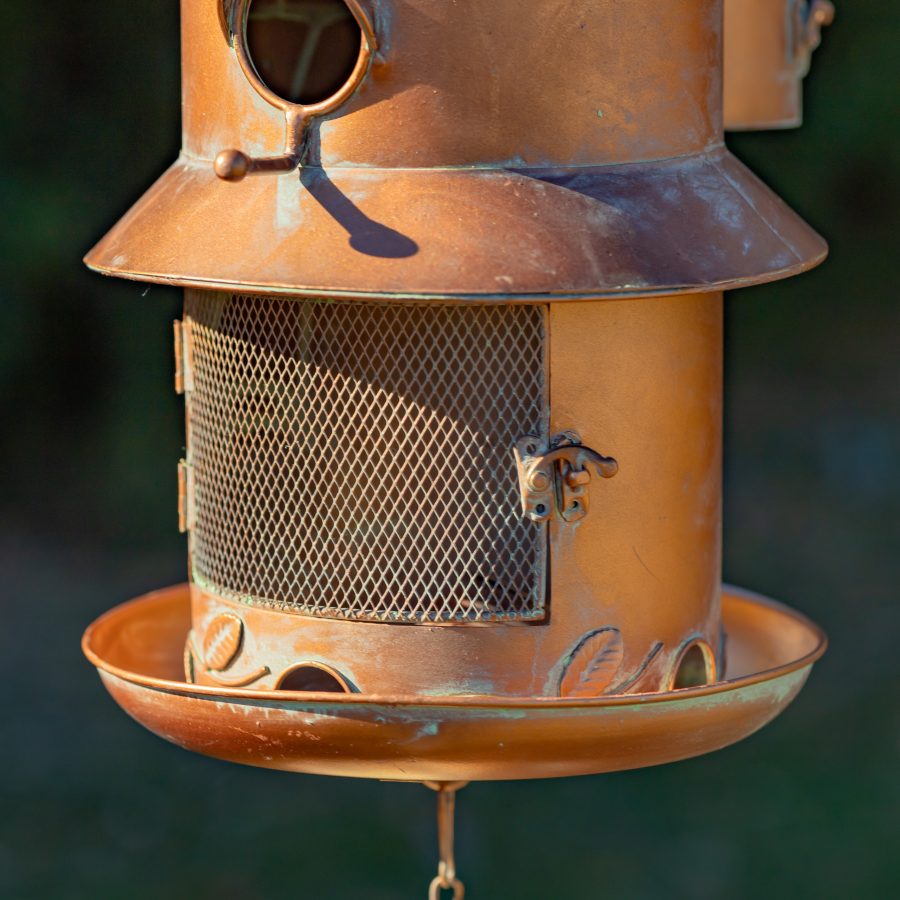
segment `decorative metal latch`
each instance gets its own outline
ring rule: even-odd
[[[521,438],[514,449],[519,476],[523,515],[537,522],[547,522],[555,514],[564,521],[570,523],[580,520],[587,514],[589,498],[587,489],[591,479],[590,465],[604,478],[611,478],[617,473],[618,465],[615,459],[604,456],[581,444],[579,436],[572,431],[552,436],[549,440],[530,435]]]

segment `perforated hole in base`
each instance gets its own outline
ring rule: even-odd
[[[702,686],[712,683],[716,680],[716,667],[714,655],[710,647],[704,641],[695,641],[687,646],[680,656],[672,674],[670,688],[675,690]]]
[[[306,663],[295,666],[284,674],[277,685],[277,689],[285,691],[300,691],[326,693],[350,693],[349,685],[337,672],[321,664]]]

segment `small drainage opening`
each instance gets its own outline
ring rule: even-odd
[[[362,43],[362,33],[358,23],[343,0],[252,0],[246,24],[246,47],[258,75],[270,90],[288,102],[308,106],[320,103],[335,95],[349,80],[357,63]]]
[[[710,647],[704,641],[695,641],[688,646],[681,655],[673,671],[669,688],[674,690],[702,686],[712,683],[716,680],[716,671],[715,658]]]
[[[305,663],[296,666],[286,672],[278,682],[277,689],[287,691],[298,691],[332,693],[350,693],[350,687],[346,680],[335,671],[324,665],[313,663]]]

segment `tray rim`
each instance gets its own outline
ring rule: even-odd
[[[771,615],[785,617],[807,630],[814,644],[808,652],[786,663],[741,676],[698,687],[659,692],[608,694],[590,698],[528,697],[471,694],[463,695],[405,695],[264,690],[197,685],[129,671],[106,661],[93,646],[94,638],[103,627],[124,614],[127,609],[170,602],[178,589],[185,591],[185,606],[189,603],[187,593],[188,585],[183,583],[154,591],[117,605],[93,621],[84,632],[81,643],[82,650],[89,661],[101,672],[131,684],[163,692],[202,699],[304,706],[318,705],[330,707],[350,706],[488,709],[583,709],[650,704],[675,700],[679,701],[726,693],[777,679],[813,665],[826,651],[829,642],[823,630],[808,617],[786,605],[751,591],[722,584],[723,607],[733,604],[750,604]]]

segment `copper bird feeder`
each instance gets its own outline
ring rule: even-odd
[[[809,270],[827,254],[824,242],[723,147],[722,0],[661,4],[621,0],[532,5],[524,17],[518,0],[182,0],[184,150],[177,161],[86,258],[98,272],[185,288],[184,317],[175,326],[176,387],[186,398],[186,454],[179,467],[179,514],[189,540],[190,581],[115,608],[89,628],[83,646],[115,700],[147,728],[183,747],[231,761],[291,771],[423,782],[439,790],[443,863],[431,890],[463,892],[452,863],[452,792],[466,781],[599,773],[678,760],[727,746],[769,722],[794,698],[826,643],[817,626],[781,605],[721,584],[722,291]]]
[[[820,44],[822,28],[834,21],[835,9],[830,0],[725,0],[724,33],[724,121],[726,130],[755,130],[798,127],[802,122],[802,82],[809,70],[812,54]]]

